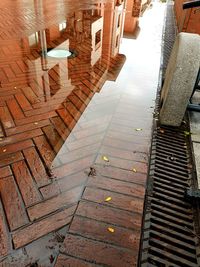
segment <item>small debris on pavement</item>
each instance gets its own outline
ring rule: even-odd
[[[92,167],[90,167],[90,170],[88,174],[88,178],[90,176],[96,176],[96,169]]]
[[[105,202],[108,202],[112,200],[112,198],[111,197],[107,197],[105,200]]]
[[[102,159],[107,162],[109,162],[109,160],[107,156],[102,156]]]
[[[115,231],[114,228],[110,227],[108,227],[108,231],[112,233],[116,232]]]
[[[187,136],[193,134],[191,132],[185,131],[184,130],[184,135]]]

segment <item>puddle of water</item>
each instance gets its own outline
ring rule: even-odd
[[[40,29],[27,37],[22,37],[20,41],[14,40],[7,48],[3,46],[1,51],[0,58],[5,64],[9,60],[10,68],[4,68],[4,73],[1,84],[2,100],[5,113],[2,119],[2,136],[0,141],[2,148],[0,159],[2,166],[9,166],[8,162],[18,165],[17,161],[13,163],[9,158],[20,151],[22,156],[26,157],[26,167],[43,198],[49,198],[78,185],[82,179],[83,185],[87,179],[88,169],[107,144],[111,152],[115,141],[120,143],[123,149],[133,151],[133,146],[128,145],[135,142],[143,147],[137,152],[144,154],[145,163],[147,159],[146,155],[149,149],[154,101],[156,94],[160,61],[162,25],[164,6],[159,3],[155,3],[153,8],[148,10],[140,20],[139,29],[136,40],[130,36],[123,38],[124,12],[123,4],[117,5],[114,9],[113,1],[100,2],[95,1],[93,5],[88,7],[85,3],[75,12],[63,12],[60,23],[54,24],[45,29]],[[14,144],[26,140],[31,140],[34,144],[33,148],[25,147],[20,149]],[[60,57],[61,51],[72,51],[74,56],[67,54],[67,58]],[[26,207],[30,208],[23,194],[23,188],[20,188]],[[39,6],[36,11],[39,17],[43,7]],[[53,59],[49,55],[56,51],[60,51]],[[67,6],[61,2],[59,10]],[[136,129],[142,129],[140,138]],[[31,205],[36,205],[38,201],[32,201]],[[81,195],[79,191],[73,194]],[[48,177],[44,176],[47,170]]]

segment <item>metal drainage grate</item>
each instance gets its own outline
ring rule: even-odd
[[[152,152],[150,164],[150,172],[147,191],[141,248],[142,249],[139,266],[148,266],[173,267],[177,266],[184,267],[200,266],[197,262],[196,247],[197,249],[198,238],[195,232],[194,226],[193,209],[191,204],[184,199],[185,190],[191,186],[191,165],[186,142],[186,138],[183,131],[169,128],[171,127],[162,127],[162,129],[158,128],[153,133]]]

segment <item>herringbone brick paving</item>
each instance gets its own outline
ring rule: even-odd
[[[96,1],[90,6],[82,1],[83,12],[78,2],[69,5],[68,1],[16,1],[2,0],[0,11],[0,171],[0,266],[136,266],[141,227],[151,129],[151,109],[136,116],[131,116],[139,109],[147,109],[147,104],[134,102],[132,95],[118,87],[113,90],[113,82],[117,77],[125,61],[125,56],[119,53],[115,54],[111,53],[112,35],[110,35],[108,44],[104,39],[112,29],[112,22],[115,17],[114,7],[115,1],[106,1],[103,5]],[[91,24],[100,17],[109,18],[111,25],[104,24],[101,55],[94,65],[91,64],[92,38]],[[48,58],[41,55],[43,50],[40,31],[46,32],[47,48],[51,49],[61,45],[67,49],[65,42],[69,40],[69,49],[76,52],[78,56],[66,59]],[[58,24],[65,20],[68,26],[59,32]],[[52,246],[48,245],[48,253],[44,249],[46,242],[54,242]],[[74,21],[81,21],[81,26],[76,26]]]

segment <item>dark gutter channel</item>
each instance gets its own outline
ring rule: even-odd
[[[165,127],[159,125],[159,116],[160,90],[161,90],[167,65],[176,35],[176,24],[174,16],[173,1],[168,0],[166,10],[164,21],[161,63],[158,88],[153,126],[151,152],[148,177],[146,190],[140,248],[138,260],[138,266],[143,267],[159,266],[160,267],[173,267],[177,266],[184,267],[200,266],[200,249],[199,224],[200,220],[199,211],[199,202],[195,199],[187,199],[184,194],[187,189],[196,187],[196,174],[193,167],[195,162],[193,158],[191,139],[187,133],[190,133],[188,115],[186,114],[184,122],[179,128],[165,126]]]

